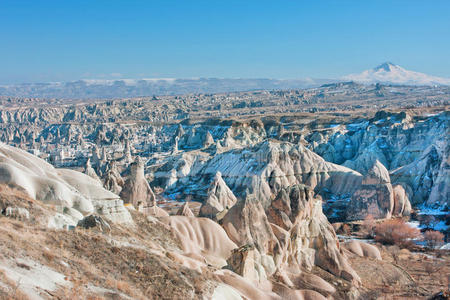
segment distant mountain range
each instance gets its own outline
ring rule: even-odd
[[[433,76],[418,72],[407,70],[399,66],[389,62],[386,62],[372,69],[364,71],[361,73],[344,76],[342,79],[346,81],[353,81],[365,84],[381,83],[388,84],[411,85],[450,85],[450,78],[444,78]]]
[[[422,73],[406,70],[399,66],[391,63],[384,63],[373,69],[364,71],[358,74],[351,74],[338,79],[243,79],[209,78],[178,79],[170,78],[104,80],[100,79],[85,79],[76,81],[66,82],[31,83],[8,85],[0,85],[0,96],[50,98],[75,99],[104,98],[121,98],[160,95],[171,95],[197,93],[215,93],[258,90],[295,89],[317,87],[324,84],[346,81],[353,81],[365,84],[381,83],[388,84],[415,85],[450,85],[450,79],[431,76]]]
[[[98,98],[121,98],[160,95],[173,95],[197,93],[214,93],[259,90],[294,89],[315,87],[326,83],[335,82],[335,80],[307,79],[279,80],[281,79],[236,79],[214,78],[180,79],[163,78],[159,79],[127,79],[109,80],[93,79],[68,82],[34,83],[11,85],[0,85],[0,96],[30,97],[47,98],[79,99]]]

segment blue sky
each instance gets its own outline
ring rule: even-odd
[[[153,1],[93,1],[0,0],[0,83],[7,83],[76,80],[82,78],[198,77],[269,78],[333,78],[371,68],[385,61],[391,61],[408,69],[450,78],[450,1],[379,0],[375,1],[347,0],[323,1],[236,1],[232,0],[214,1],[175,1],[171,0]]]

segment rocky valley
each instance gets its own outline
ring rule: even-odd
[[[446,86],[416,86],[339,82],[303,89],[169,95],[109,100],[7,97],[0,97],[0,203],[1,209],[0,296],[36,299],[267,299],[426,299],[447,289],[450,264],[448,243],[450,194],[450,88]],[[417,231],[431,229],[446,236],[429,248],[418,238],[406,249],[381,243],[376,234],[365,232],[369,223],[378,224],[397,220],[416,226]]]

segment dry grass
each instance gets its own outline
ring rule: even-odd
[[[10,300],[14,299],[19,300],[29,300],[29,297],[18,288],[21,286],[14,281],[8,278],[4,271],[0,269],[0,282],[9,287],[6,289],[0,286],[0,299],[6,299]]]
[[[442,232],[431,230],[427,230],[423,235],[424,240],[429,248],[435,248],[435,247],[443,244],[444,242],[444,234],[440,233]]]
[[[435,293],[448,289],[450,269],[450,253],[446,253],[439,259],[436,252],[430,250],[424,253],[420,253],[410,252],[404,249],[402,250],[394,246],[386,247],[379,245],[383,260],[374,262],[358,257],[351,257],[350,262],[360,276],[363,281],[363,287],[368,290],[363,294],[363,299],[428,299]]]
[[[52,297],[63,299],[87,299],[88,294],[93,299],[98,299],[87,287],[91,285],[111,289],[111,294],[107,298],[113,297],[114,294],[125,294],[135,299],[185,299],[200,298],[211,293],[210,281],[214,280],[212,275],[199,273],[174,263],[165,256],[161,256],[152,250],[155,246],[173,250],[179,249],[180,243],[172,232],[161,224],[150,224],[143,215],[133,211],[133,217],[137,226],[133,228],[127,228],[119,226],[112,226],[111,236],[117,240],[122,240],[140,247],[126,247],[114,245],[109,242],[110,236],[102,233],[83,229],[78,229],[69,231],[48,229],[37,222],[34,215],[42,210],[45,214],[50,214],[50,207],[36,203],[31,206],[20,205],[20,191],[9,203],[16,202],[18,206],[25,207],[30,210],[30,220],[24,222],[0,216],[0,259],[12,260],[23,258],[38,262],[64,275],[72,283],[72,287],[63,288],[54,292]],[[8,299],[8,294],[3,290],[0,298]],[[5,198],[0,189],[0,199]],[[14,195],[13,191],[8,188],[8,193]],[[102,295],[98,297],[107,297]]]

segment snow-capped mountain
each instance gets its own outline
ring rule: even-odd
[[[366,84],[378,83],[393,84],[416,85],[450,85],[450,78],[444,78],[433,76],[418,72],[407,70],[399,66],[389,62],[386,62],[372,69],[364,71],[362,73],[346,75],[341,79],[348,80]]]

